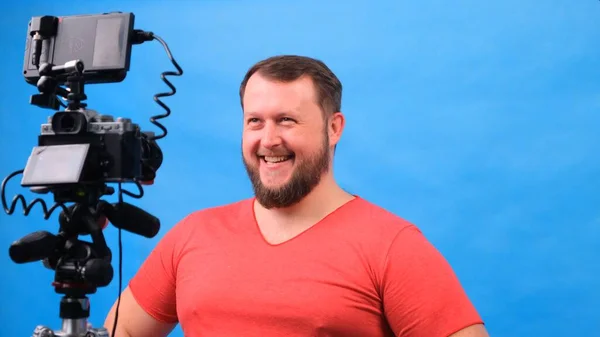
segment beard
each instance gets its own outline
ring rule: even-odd
[[[330,162],[329,149],[329,141],[326,134],[321,146],[316,153],[312,154],[306,158],[299,158],[295,156],[291,159],[295,161],[296,166],[289,181],[283,185],[278,187],[267,187],[262,183],[258,165],[252,165],[244,158],[244,165],[253,187],[253,190],[257,201],[266,209],[290,207],[298,203],[316,187],[321,180],[322,174],[328,171]]]

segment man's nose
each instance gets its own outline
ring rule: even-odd
[[[264,127],[261,141],[261,145],[266,148],[271,148],[276,146],[281,145],[282,142],[281,137],[278,130],[276,126],[270,123]]]

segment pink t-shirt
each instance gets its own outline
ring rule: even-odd
[[[179,322],[186,337],[239,336],[413,336],[442,337],[482,321],[447,262],[414,225],[357,196],[305,232],[282,244],[273,245],[264,240],[257,225],[253,211],[253,199],[195,212],[171,229],[152,252],[129,284],[134,297],[146,312],[161,322]]]

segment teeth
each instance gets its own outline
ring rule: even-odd
[[[264,159],[266,162],[275,163],[276,163],[284,161],[288,159],[288,156],[265,156]]]

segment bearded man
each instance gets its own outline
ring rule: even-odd
[[[360,197],[345,191],[336,183],[333,173],[333,155],[344,130],[345,118],[341,111],[342,85],[333,72],[321,61],[306,56],[284,55],[262,60],[250,68],[241,83],[240,96],[243,114],[242,155],[245,167],[253,186],[254,196],[237,202],[192,213],[169,230],[150,254],[122,294],[116,331],[118,336],[166,336],[180,323],[185,336],[257,336],[342,336],[479,337],[488,336],[482,320],[446,260],[428,241],[416,226]],[[105,327],[112,332],[115,315],[116,302],[105,321]]]

